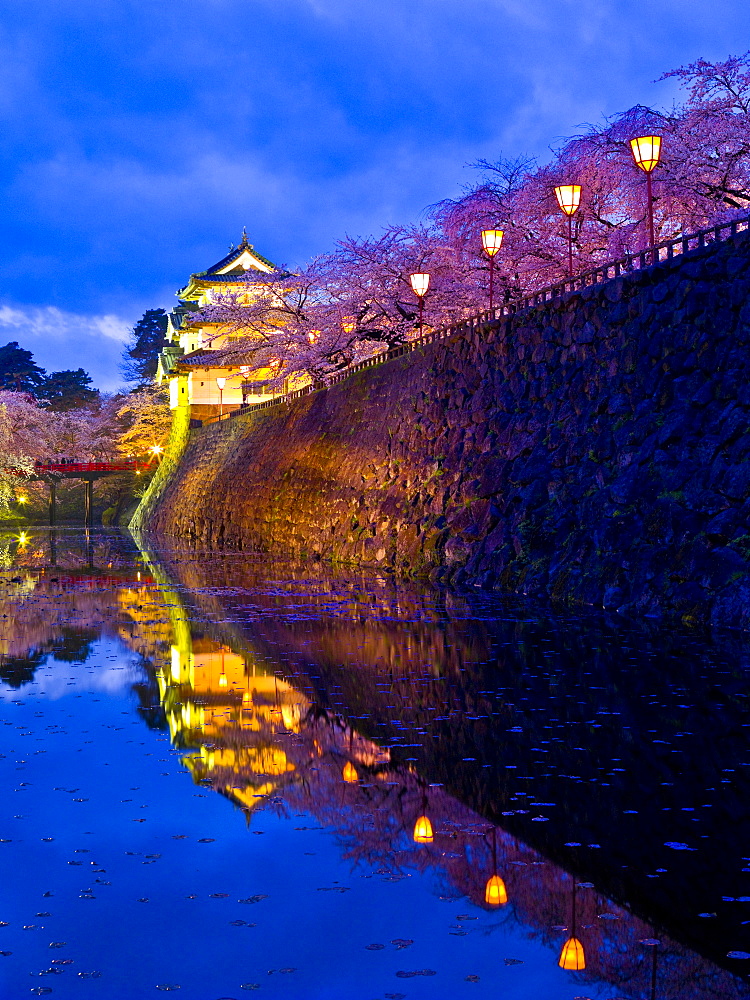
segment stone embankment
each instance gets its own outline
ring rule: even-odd
[[[750,628],[750,241],[745,235],[558,299],[355,375],[325,391],[191,432],[180,463],[142,509],[139,518],[151,531],[193,539],[201,544],[380,568],[394,572],[646,614],[670,613]]]

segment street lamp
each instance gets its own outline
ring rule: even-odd
[[[423,320],[424,298],[428,291],[430,280],[430,274],[422,272],[418,272],[410,274],[410,283],[414,294],[418,297],[419,305],[419,324],[420,338],[423,333]]]
[[[217,385],[219,389],[220,395],[220,416],[223,416],[223,392],[226,382],[226,377],[217,377],[216,379]]]
[[[482,244],[483,249],[489,258],[490,262],[489,307],[491,314],[493,309],[493,298],[494,260],[502,245],[504,230],[483,230],[481,234]]]
[[[572,217],[578,209],[580,204],[581,190],[581,185],[563,185],[554,187],[554,192],[560,209],[568,217],[568,238],[569,260],[569,276],[572,277],[573,273],[572,240]]]
[[[635,165],[646,174],[647,182],[647,197],[650,241],[650,246],[653,250],[655,243],[655,236],[653,212],[652,180],[651,175],[660,161],[662,140],[660,136],[651,135],[634,138],[630,140],[630,146]]]

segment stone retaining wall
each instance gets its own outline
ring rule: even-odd
[[[434,344],[296,401],[193,431],[183,457],[149,514],[147,529],[219,546],[374,567],[461,583],[649,614],[666,611],[725,624],[750,626],[750,291],[750,238],[743,236],[564,297],[456,339]]]

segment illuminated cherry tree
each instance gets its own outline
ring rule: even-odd
[[[294,274],[280,269],[268,275],[247,272],[248,290],[218,298],[195,317],[247,335],[222,353],[222,363],[277,366],[277,383],[301,374],[321,383],[342,368],[418,336],[417,301],[409,283],[409,274],[422,270],[431,274],[425,314],[426,329],[445,325],[487,308],[489,260],[481,252],[480,231],[489,228],[504,230],[504,242],[496,260],[496,303],[512,303],[516,298],[567,276],[568,228],[554,196],[555,185],[579,183],[583,192],[572,226],[574,269],[580,272],[605,261],[641,251],[649,242],[645,174],[635,166],[629,145],[633,137],[654,134],[662,137],[662,161],[653,173],[655,235],[658,242],[750,210],[750,53],[718,63],[699,61],[665,74],[662,79],[677,78],[687,94],[684,104],[664,113],[640,105],[563,142],[546,165],[525,158],[478,163],[482,178],[458,198],[433,205],[423,226],[387,228],[380,236],[342,239],[333,251]]]

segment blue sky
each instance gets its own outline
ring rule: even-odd
[[[84,366],[102,389],[116,388],[122,337],[146,308],[170,305],[187,276],[220,258],[246,225],[251,243],[273,261],[293,266],[329,249],[341,235],[374,232],[387,223],[415,221],[426,205],[459,192],[476,174],[467,165],[481,158],[530,154],[545,158],[548,147],[580,126],[638,103],[668,106],[678,94],[673,81],[654,83],[662,72],[700,57],[715,60],[750,49],[750,5],[737,0],[346,0],[25,0],[0,0],[0,341],[19,340],[48,369]]]

